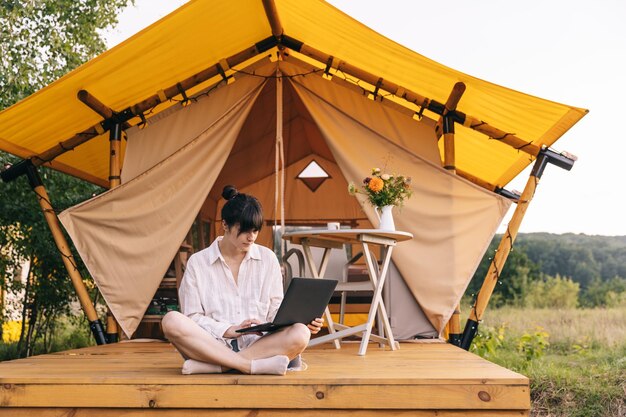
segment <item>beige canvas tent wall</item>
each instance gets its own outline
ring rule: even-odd
[[[414,177],[414,196],[397,216],[397,227],[415,234],[412,242],[400,245],[394,256],[395,264],[432,328],[440,333],[509,203],[491,191],[508,183],[537,156],[539,149],[552,144],[584,115],[586,110],[537,98],[488,83],[436,63],[376,33],[323,2],[290,0],[221,2],[196,0],[30,97],[0,113],[0,148],[29,160],[35,167],[44,164],[108,187],[109,129],[117,123],[128,123],[123,173],[124,185],[64,213],[61,218],[124,331],[131,334],[197,211],[218,220],[220,187],[229,182],[260,197],[270,218],[275,217],[276,169],[276,108],[282,109],[285,183],[285,221],[349,219],[367,224],[373,220],[372,207],[349,197],[345,191],[348,181],[360,182],[372,167],[388,163],[389,169]],[[457,81],[467,86],[460,102],[455,139],[457,176],[441,169],[444,145],[434,127],[446,110],[444,105]],[[313,158],[332,175],[313,193],[296,180],[293,174]],[[75,97],[83,89],[96,98],[85,105]],[[277,79],[283,88],[283,106],[276,106]],[[278,69],[285,77],[275,79]]]

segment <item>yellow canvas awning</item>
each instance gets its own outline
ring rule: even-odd
[[[78,90],[86,90],[114,111],[122,111],[177,83],[221,62],[226,58],[250,48],[273,34],[261,0],[217,1],[194,0],[117,46],[90,61],[43,89],[0,113],[0,149],[25,158],[43,153],[63,141],[101,122],[102,118],[77,99]],[[533,144],[550,146],[581,118],[586,114],[586,110],[545,100],[508,89],[467,75],[439,64],[395,43],[322,1],[275,0],[275,6],[286,35],[335,58],[431,99],[444,103],[456,82],[463,81],[467,87],[457,109],[463,112]],[[504,186],[530,163],[529,155],[460,125],[456,130],[456,165],[459,169],[493,185]],[[108,184],[109,150],[108,137],[107,132],[57,157],[50,166],[103,186]],[[161,111],[174,103],[168,101],[153,109],[152,114]],[[217,76],[203,83],[198,89],[221,78]],[[267,55],[275,51],[274,47],[260,55]],[[129,121],[133,125],[139,123],[139,117]],[[240,66],[247,66],[254,57]],[[322,69],[326,63],[316,63]]]

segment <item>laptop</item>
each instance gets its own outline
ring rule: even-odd
[[[308,324],[316,318],[321,317],[333,294],[338,281],[330,279],[292,278],[290,284],[274,319],[272,322],[257,325],[237,330],[238,333],[257,332],[270,332],[297,323]]]

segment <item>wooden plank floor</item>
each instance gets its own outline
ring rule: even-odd
[[[394,415],[441,416],[513,416],[528,415],[530,405],[529,382],[526,377],[491,363],[477,356],[445,343],[403,343],[398,351],[383,350],[371,344],[365,357],[356,356],[358,344],[344,344],[341,350],[332,349],[331,345],[306,351],[303,355],[309,369],[302,372],[290,372],[285,376],[259,376],[230,373],[214,375],[180,375],[182,359],[170,344],[162,342],[131,342],[86,348],[0,363],[0,416],[138,416],[142,415],[171,416],[182,414],[197,416],[212,415],[240,416],[253,415],[306,416],[310,415],[341,416]]]

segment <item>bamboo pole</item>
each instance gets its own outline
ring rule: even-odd
[[[58,218],[53,208],[48,195],[35,166],[31,163],[27,170],[27,176],[31,186],[37,196],[39,204],[42,210],[47,223],[52,233],[53,238],[58,249],[73,285],[83,310],[89,321],[91,330],[98,345],[106,344],[106,341],[101,323],[78,269],[68,244],[62,232]]]
[[[125,122],[123,124],[114,123],[110,131],[110,149],[109,156],[110,160],[109,177],[109,188],[114,188],[120,185],[121,173],[120,163],[121,141],[121,129],[130,127],[129,123]],[[106,120],[113,120],[116,116],[115,112],[92,95],[87,90],[80,90],[77,95],[78,99]],[[116,343],[118,340],[119,327],[115,319],[109,306],[107,304],[106,323],[106,335],[107,343]]]
[[[500,274],[509,255],[519,230],[520,225],[527,210],[528,206],[534,195],[537,186],[539,182],[540,175],[533,169],[519,200],[516,209],[500,242],[483,282],[482,286],[470,311],[469,317],[465,326],[461,343],[462,348],[469,350],[472,341],[477,331],[478,324],[482,318],[494,289],[500,278]],[[535,167],[543,164],[543,154],[535,163]]]
[[[283,35],[281,39],[282,44],[321,63],[332,62],[335,69],[360,79],[370,84],[375,85],[419,107],[433,112],[441,116],[446,108],[443,104],[400,86],[394,83],[376,76],[355,66],[338,59],[290,37]],[[451,113],[455,120],[464,126],[470,128],[526,153],[537,156],[541,150],[540,146],[535,145],[531,142],[518,137],[513,133],[508,133],[490,125],[488,123],[456,110]]]
[[[114,111],[108,107],[87,91],[85,90],[80,90],[77,94],[77,98],[88,107],[95,112],[101,116],[106,120],[113,119],[116,115]],[[125,121],[122,126],[123,130],[127,129],[132,126]]]
[[[271,27],[273,36],[278,38],[282,35],[284,31],[278,14],[274,0],[263,0],[263,4],[265,12]]]
[[[450,112],[455,110],[460,100],[466,89],[466,85],[462,82],[456,82],[445,104],[445,107],[442,115],[440,115],[439,119],[435,127],[435,132],[439,140],[443,132],[443,125],[444,117]]]
[[[446,102],[444,110],[436,126],[436,134],[439,135],[443,130],[444,142],[444,168],[455,174],[457,174],[455,158],[455,145],[454,118],[450,116],[450,112],[454,111],[460,99],[466,88],[464,83],[458,82],[454,86],[452,91]],[[460,303],[455,309],[448,323],[448,341],[456,346],[460,346],[462,336],[460,318]]]
[[[110,153],[109,178],[110,188],[114,188],[120,185],[121,177],[121,166],[120,157],[121,147],[122,125],[119,123],[115,123],[110,130]]]
[[[109,188],[112,189],[118,187],[121,182],[121,160],[120,162],[122,127],[123,127],[121,123],[115,123],[110,131],[110,150],[109,155],[110,159],[109,180]],[[116,319],[115,319],[109,306],[107,305],[106,337],[108,343],[116,343],[118,340],[119,328]]]
[[[448,342],[454,345],[459,346],[461,345],[461,339],[462,335],[460,319],[460,304],[458,304],[453,313],[448,323]]]
[[[443,116],[444,146],[444,162],[443,167],[447,170],[455,174],[456,174],[455,149],[455,141],[454,122],[453,118],[447,114]]]
[[[119,117],[125,121],[137,116],[161,103],[181,94],[180,89],[187,90],[220,74],[223,69],[219,62],[186,79],[157,93],[142,101],[118,113]],[[37,155],[30,157],[33,166],[40,166],[51,161],[58,156],[104,133],[113,126],[107,120],[92,126],[64,141]],[[232,67],[240,64],[255,56],[268,50],[277,45],[277,40],[272,36],[233,55],[220,62]]]

